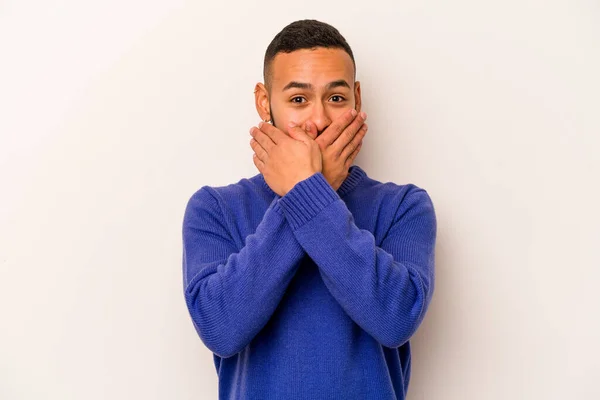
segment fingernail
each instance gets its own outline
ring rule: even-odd
[[[288,125],[288,127],[292,128],[290,127],[294,127],[297,125],[293,122],[289,122]]]
[[[251,127],[249,130],[250,135],[252,135],[253,129],[255,127]]]
[[[357,114],[357,111],[354,109],[351,110],[351,114],[354,118]]]
[[[360,116],[364,119],[366,119],[367,116],[365,112],[364,111],[360,113]]]
[[[260,123],[259,121],[258,127],[261,128],[262,128],[263,124],[263,121],[261,121]]]

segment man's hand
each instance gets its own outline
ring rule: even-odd
[[[328,127],[324,130],[322,134],[315,139],[321,150],[322,156],[322,172],[329,183],[336,191],[339,188],[348,175],[348,171],[359,151],[362,145],[362,140],[366,134],[368,128],[366,122],[366,113],[362,112],[356,116],[356,110],[352,109],[343,114]],[[316,126],[308,120],[306,123],[306,131],[316,134]]]
[[[254,137],[249,142],[254,151],[253,158],[254,164],[263,175],[270,188],[279,195],[283,196],[299,182],[322,170],[322,158],[319,145],[307,135],[303,129],[296,127],[289,127],[289,136],[273,125],[261,122],[257,128],[251,127],[250,134]]]

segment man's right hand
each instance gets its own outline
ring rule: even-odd
[[[292,123],[288,128],[289,136],[276,127],[260,121],[258,129],[251,127],[250,133],[253,137],[249,144],[255,152],[253,159],[255,165],[263,175],[266,182],[273,191],[282,197],[299,182],[311,176],[317,172],[322,172],[322,155],[318,146],[312,138],[308,136],[304,130]]]
[[[362,139],[366,134],[368,127],[365,121],[368,116],[363,112],[353,115],[356,110],[352,109],[344,113],[323,131],[323,133],[315,139],[321,149],[322,159],[322,172],[325,177],[331,186],[336,190],[340,187],[348,175],[348,171],[359,151],[362,145]],[[316,135],[316,126],[308,120],[306,123],[306,131]]]

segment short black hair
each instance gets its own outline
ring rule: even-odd
[[[346,51],[352,60],[354,68],[354,81],[356,77],[356,66],[352,50],[345,39],[336,28],[329,24],[313,19],[296,20],[284,27],[273,39],[267,48],[264,59],[263,70],[263,78],[268,92],[271,92],[271,79],[272,75],[271,68],[272,61],[279,52],[291,53],[291,52],[302,49],[313,49],[317,47],[332,48],[337,48]]]

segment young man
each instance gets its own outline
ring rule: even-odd
[[[260,173],[232,184],[217,187],[203,186],[189,198],[183,221],[183,271],[185,299],[192,321],[203,343],[214,353],[214,361],[219,379],[219,399],[404,399],[411,374],[410,338],[421,324],[434,291],[434,252],[436,236],[436,217],[429,193],[413,184],[382,183],[369,177],[361,167],[352,164],[366,131],[352,50],[336,28],[313,19],[292,22],[277,34],[267,49],[264,64],[264,84],[258,83],[255,92],[256,107],[261,118],[270,122],[251,128],[253,160]]]

